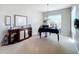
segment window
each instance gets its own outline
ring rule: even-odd
[[[54,25],[56,25],[58,29],[61,29],[61,15],[60,14],[56,15],[48,16],[48,23]]]

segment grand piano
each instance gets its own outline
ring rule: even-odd
[[[55,29],[52,28],[47,25],[43,25],[39,27],[38,32],[41,39],[41,33],[45,33],[45,37],[47,37],[47,33],[48,31],[51,35],[51,33],[56,33],[57,35],[58,41],[59,43],[59,30],[57,28]]]

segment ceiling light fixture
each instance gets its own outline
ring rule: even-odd
[[[48,15],[47,15],[44,17],[44,21],[43,21],[45,24],[48,20]],[[46,12],[48,12],[48,8],[49,4],[46,4]]]

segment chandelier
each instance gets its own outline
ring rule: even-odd
[[[44,18],[43,22],[46,23],[49,19],[48,20],[48,15],[47,15],[45,16],[44,17]],[[46,12],[48,12],[48,6],[50,5],[46,4]]]

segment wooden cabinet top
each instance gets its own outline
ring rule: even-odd
[[[24,30],[29,29],[27,30],[32,30],[32,28],[30,27],[26,28],[20,28],[10,29],[7,31],[15,31],[20,30]]]

